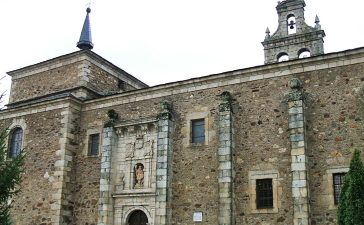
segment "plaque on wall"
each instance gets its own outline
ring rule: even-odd
[[[202,212],[194,212],[193,215],[193,222],[202,222],[202,216],[203,218]]]

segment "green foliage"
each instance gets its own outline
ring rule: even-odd
[[[340,202],[338,208],[338,225],[364,225],[364,168],[363,163],[360,158],[360,151],[355,150],[350,164],[350,168],[349,172],[345,176],[345,180],[340,196]]]
[[[8,139],[8,134],[7,130],[0,130],[0,217],[1,225],[11,225],[9,212],[10,208],[8,200],[18,193],[19,189],[19,185],[21,181],[21,175],[23,171],[24,153],[20,154],[16,157],[11,159],[12,160],[7,159],[7,153],[6,142]]]

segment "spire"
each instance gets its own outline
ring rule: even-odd
[[[315,27],[316,29],[321,30],[321,27],[319,18],[316,14],[315,21],[315,25],[316,23]]]
[[[266,34],[265,39],[268,39],[270,36],[270,32],[269,27],[267,27],[265,32]]]
[[[88,7],[86,10],[87,13],[83,26],[79,41],[77,44],[77,47],[84,50],[90,50],[94,47],[93,46],[91,35],[91,29],[90,25],[89,14],[91,11],[92,10]]]

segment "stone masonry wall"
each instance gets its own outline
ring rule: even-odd
[[[329,67],[318,67],[314,70],[302,72],[284,76],[252,80],[248,82],[232,84],[228,82],[203,90],[196,91],[192,87],[190,91],[167,96],[142,99],[141,94],[133,97],[128,103],[111,105],[119,100],[128,97],[123,95],[98,101],[86,102],[79,117],[80,125],[80,135],[74,137],[79,147],[75,149],[72,162],[75,170],[72,196],[74,204],[70,204],[67,212],[72,212],[73,218],[72,224],[87,225],[97,224],[100,172],[100,157],[87,157],[87,132],[91,129],[101,130],[106,119],[107,110],[114,109],[119,115],[121,120],[130,120],[155,117],[160,113],[160,102],[167,100],[173,104],[174,127],[172,134],[173,163],[171,199],[172,224],[181,225],[193,224],[192,217],[194,212],[203,212],[203,225],[218,225],[219,205],[219,159],[218,154],[219,140],[217,136],[218,130],[220,95],[227,90],[231,95],[234,149],[232,159],[235,175],[233,187],[235,224],[293,225],[292,178],[289,125],[289,111],[286,95],[290,90],[288,83],[294,77],[301,79],[304,91],[307,95],[305,111],[307,125],[306,130],[311,212],[311,225],[336,225],[336,208],[329,205],[331,200],[328,170],[349,165],[352,149],[356,148],[363,149],[363,107],[364,63],[358,63],[349,66]],[[24,116],[29,132],[26,137],[27,148],[32,147],[26,166],[28,176],[23,180],[27,188],[15,201],[14,213],[18,224],[50,224],[51,213],[49,196],[52,191],[52,172],[55,162],[55,152],[59,147],[59,142],[63,116],[59,110],[51,111]],[[259,179],[268,176],[272,177],[275,197],[273,209],[258,210],[255,206],[255,178]],[[204,144],[190,144],[190,120],[205,118],[206,140]],[[269,73],[268,69],[276,66],[267,66],[263,73]],[[7,124],[12,124],[10,120],[2,120]],[[288,69],[282,66],[282,71],[286,73]]]
[[[255,224],[259,222],[263,224],[280,224],[289,225],[293,223],[293,212],[290,137],[288,130],[288,104],[285,96],[290,90],[288,83],[292,78],[297,77],[303,82],[303,88],[309,93],[306,114],[307,112],[308,157],[310,168],[311,205],[312,223],[321,224],[329,223],[334,224],[335,210],[329,210],[326,193],[322,188],[324,181],[323,176],[331,165],[337,165],[348,164],[352,153],[343,147],[351,148],[358,145],[362,129],[361,118],[357,116],[362,110],[359,106],[358,94],[360,85],[364,80],[361,76],[364,67],[359,64],[355,66],[321,70],[317,72],[308,72],[295,75],[261,80],[223,87],[175,95],[168,98],[173,104],[173,112],[175,116],[175,127],[173,137],[172,219],[173,224],[185,224],[192,223],[193,212],[203,212],[203,224],[216,224],[218,220],[218,164],[217,153],[218,145],[216,137],[217,127],[217,108],[221,101],[217,96],[228,89],[233,99],[233,119],[235,147],[233,161],[236,174],[234,182],[235,210],[235,219],[237,224]],[[270,213],[254,209],[253,195],[254,191],[249,175],[250,171],[266,173],[277,173],[276,187],[277,191],[277,210]],[[147,101],[140,101],[136,104],[130,103],[112,107],[125,120],[154,116],[158,114],[158,105],[162,98],[157,98]],[[189,145],[186,141],[188,137],[189,115],[195,113],[206,116],[210,133],[208,144],[204,145]],[[107,108],[101,110],[93,110],[84,112],[84,126],[96,120],[104,120]],[[330,138],[324,138],[325,131],[318,132],[318,124],[333,133],[338,133]],[[322,145],[322,140],[330,146],[339,146],[341,150],[338,155],[333,150]],[[83,162],[84,158],[80,164],[93,168],[93,159],[85,159],[90,162]],[[354,134],[352,140],[344,140],[347,133]],[[337,123],[329,118],[337,118]],[[334,97],[331,93],[338,93]],[[332,126],[336,127],[333,131]]]
[[[293,217],[291,191],[291,161],[288,128],[288,108],[284,100],[284,96],[289,89],[287,85],[290,77],[283,77],[279,79],[269,79],[246,83],[229,89],[231,94],[234,99],[234,112],[235,148],[234,167],[236,172],[235,181],[236,224],[250,224],[279,225],[283,224],[288,225],[293,225]],[[278,210],[273,210],[269,211],[256,209],[254,180],[249,177],[250,172],[255,172],[261,174],[261,176],[272,173],[271,171],[277,172],[278,182],[276,189],[278,198],[277,205]]]
[[[20,117],[14,118],[15,119],[23,118],[26,125],[24,133],[24,141],[23,145],[26,151],[25,170],[21,186],[21,192],[14,199],[12,211],[11,211],[14,224],[19,225],[51,225],[52,215],[51,204],[53,203],[52,196],[53,192],[52,187],[55,179],[53,173],[55,170],[56,152],[59,148],[59,141],[61,129],[61,110],[52,110],[52,111],[37,113]],[[0,127],[3,128],[13,123],[13,119],[1,120]]]
[[[308,156],[310,175],[311,209],[312,225],[319,224],[332,225],[336,224],[336,206],[330,206],[330,202],[333,202],[333,196],[328,194],[332,191],[332,176],[331,183],[326,170],[343,167],[349,167],[353,149],[357,148],[363,152],[364,147],[363,138],[364,125],[363,122],[363,98],[364,64],[355,65],[317,71],[311,73],[303,74],[299,77],[303,83],[303,87],[309,94],[306,106]]]
[[[118,79],[94,64],[91,64],[90,68],[89,83],[86,85],[99,93],[108,94],[114,93],[120,90],[119,86]],[[125,82],[123,86],[123,91],[131,90],[135,89]]]
[[[78,76],[79,72],[79,68],[80,62],[76,62],[71,64],[42,72],[33,75],[20,78],[12,81],[11,94],[10,98],[9,103],[20,101],[45,95],[59,91],[76,87],[78,83],[80,78]]]

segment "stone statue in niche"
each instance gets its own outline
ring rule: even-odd
[[[155,140],[150,140],[146,141],[146,143],[144,152],[144,156],[151,156],[153,155],[154,141]]]
[[[126,146],[126,158],[133,158],[134,156],[135,147],[135,143],[127,143]]]
[[[144,165],[141,163],[137,163],[135,166],[134,170],[135,174],[135,184],[134,188],[143,188],[144,186]]]

